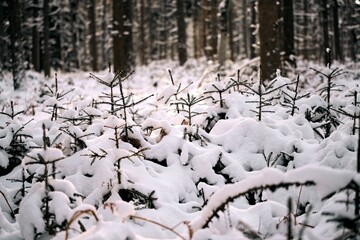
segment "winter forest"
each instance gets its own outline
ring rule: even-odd
[[[0,240],[71,240],[89,239],[98,240],[241,240],[254,239],[291,240],[360,239],[360,0],[352,0],[64,0],[0,0]]]

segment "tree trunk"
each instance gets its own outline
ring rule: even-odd
[[[283,14],[282,13],[283,19],[283,35],[282,33],[283,39],[284,61],[291,65],[293,68],[295,65],[295,60],[291,57],[295,54],[294,51],[294,19],[293,4],[293,0],[283,0],[283,10],[282,8]]]
[[[71,41],[72,49],[74,56],[73,55],[74,63],[74,68],[79,68],[81,60],[79,58],[78,42],[80,37],[79,34],[79,32],[76,26],[77,26],[76,21],[77,16],[76,11],[77,7],[77,1],[71,1],[70,4],[70,30],[73,34],[72,35]]]
[[[141,0],[140,5],[140,45],[140,64],[142,65],[146,65],[147,63],[146,44],[145,27],[146,21],[147,23],[145,16],[145,1],[143,0]]]
[[[19,88],[20,86],[20,82],[21,78],[20,74],[21,68],[20,64],[22,64],[20,58],[19,60],[20,54],[20,25],[21,27],[20,20],[19,5],[18,0],[9,0],[8,5],[10,13],[9,14],[9,20],[10,42],[10,46],[11,50],[10,54],[11,56],[10,61],[11,65],[11,69],[13,77],[13,86],[15,90]]]
[[[304,9],[303,20],[304,29],[303,50],[303,54],[305,59],[308,60],[309,58],[307,46],[308,42],[307,40],[308,36],[307,37],[308,31],[307,32],[308,26],[308,15],[307,17],[308,9],[308,5],[307,1],[304,1],[303,5]]]
[[[321,0],[321,5],[322,19],[323,39],[322,48],[324,64],[327,66],[330,66],[331,64],[331,58],[330,54],[332,54],[328,51],[330,48],[329,36],[328,19],[328,5],[327,0]]]
[[[211,10],[210,16],[211,14],[211,19],[210,23],[211,27],[210,32],[211,30],[211,36],[210,45],[212,49],[212,53],[211,54],[213,59],[214,59],[217,53],[218,35],[218,19],[217,15],[218,11],[218,0],[210,0],[211,2],[210,6]]]
[[[49,42],[49,0],[43,0],[43,13],[44,35],[44,63],[43,69],[44,67],[44,73],[45,77],[49,77],[50,75],[50,61]]]
[[[38,0],[34,0],[33,3],[33,20],[32,25],[33,23],[32,32],[32,63],[35,71],[39,72],[41,71],[40,64],[40,36],[38,28],[38,23],[36,19],[37,19],[38,15]]]
[[[183,6],[184,1],[182,0],[176,0],[177,14],[177,21],[178,37],[178,41],[177,45],[178,55],[180,65],[184,65],[187,59],[186,39],[186,26],[185,21],[184,4]]]
[[[124,77],[132,67],[133,68],[135,63],[133,54],[132,33],[132,0],[124,0],[122,1],[118,0],[113,2],[113,54],[114,68],[114,72],[121,72]]]
[[[233,7],[234,7],[232,2],[233,1],[229,0],[227,11],[227,28],[229,36],[228,40],[229,40],[230,58],[230,60],[234,62],[235,60],[235,51],[234,34],[234,25],[233,23],[234,19],[233,14],[234,16]]]
[[[260,63],[261,61],[260,78],[261,82],[269,81],[275,77],[276,69],[280,69],[280,55],[278,45],[280,39],[278,39],[278,7],[276,1],[270,0],[259,0],[258,4],[259,22],[260,51]]]
[[[228,27],[229,4],[229,2],[231,0],[226,0],[224,1],[224,5],[220,10],[220,42],[219,46],[218,57],[219,65],[222,66],[224,65],[226,58],[227,37]]]
[[[334,35],[335,59],[336,59],[341,62],[343,62],[343,56],[342,49],[340,43],[340,38],[339,23],[338,8],[339,8],[338,4],[338,0],[333,0],[333,21]]]
[[[255,34],[257,22],[256,4],[255,1],[252,1],[250,5],[251,18],[250,31],[250,57],[251,59],[255,58],[257,54],[256,53],[256,34]]]
[[[247,4],[247,0],[242,0],[242,7],[241,5],[242,13],[242,33],[243,45],[242,43],[243,49],[242,47],[243,56],[246,58],[250,57],[249,51],[250,53],[249,46],[249,41],[248,36],[249,36],[248,32],[247,11],[248,7]]]
[[[135,58],[133,46],[133,36],[132,32],[133,24],[132,22],[133,18],[133,0],[123,0],[124,18],[125,18],[123,22],[124,26],[124,33],[123,31],[125,47],[126,65],[128,68],[128,70],[133,69],[135,66]]]
[[[96,19],[95,11],[95,7],[96,1],[94,0],[89,0],[88,5],[88,16],[90,24],[89,23],[90,39],[89,43],[91,62],[91,67],[93,71],[98,71],[98,65],[97,61],[98,57],[97,48],[96,29],[96,24],[95,17]]]
[[[201,37],[201,33],[200,28],[201,30],[200,24],[201,26],[200,20],[201,22],[200,13],[199,0],[193,0],[192,6],[193,12],[192,11],[193,29],[193,42],[194,52],[193,54],[194,58],[198,58],[201,56],[200,51],[200,45],[201,47],[200,41]]]
[[[6,11],[5,7],[3,3],[0,3],[0,36],[4,36],[2,37],[0,37],[0,52],[2,53],[0,56],[0,71],[4,68],[5,68],[6,56],[6,46],[5,35],[6,37],[5,22],[7,17],[5,16],[6,12]],[[0,77],[1,77],[1,73],[0,72]]]

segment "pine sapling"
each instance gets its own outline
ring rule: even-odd
[[[320,86],[318,90],[319,94],[324,97],[325,100],[327,105],[325,111],[324,119],[326,123],[324,124],[325,130],[325,138],[329,136],[330,136],[331,131],[331,127],[334,126],[335,127],[339,125],[339,123],[335,116],[334,117],[331,113],[332,108],[331,99],[331,92],[338,91],[342,91],[340,87],[342,87],[341,86],[334,83],[333,79],[343,74],[345,74],[344,73],[343,69],[339,69],[339,68],[332,69],[328,68],[327,71],[320,71],[316,69],[312,68],[311,69],[313,70],[317,73],[326,78],[327,81],[326,84]]]
[[[55,84],[54,89],[45,84],[45,88],[47,89],[43,90],[43,91],[42,95],[46,95],[50,97],[51,98],[47,100],[48,104],[46,106],[50,108],[52,110],[49,112],[51,115],[51,120],[57,120],[58,116],[58,110],[60,109],[64,109],[61,102],[66,95],[75,90],[74,89],[74,88],[69,90],[65,92],[66,91],[59,92],[58,86],[58,82],[57,73],[55,73]]]
[[[179,98],[179,94],[186,90],[192,83],[192,82],[188,84],[188,85],[183,88],[182,87],[182,83],[180,83],[177,85],[176,85],[174,80],[173,77],[171,70],[169,68],[168,72],[170,77],[171,83],[174,88],[176,87],[176,88],[169,96],[168,95],[166,100],[165,98],[165,104],[169,103],[169,102],[173,96],[175,100],[175,104],[173,104],[176,108],[176,112],[179,113],[180,113],[180,111],[179,107],[177,103]],[[163,96],[156,100],[158,100],[158,101],[164,98],[164,96]]]
[[[298,110],[298,108],[295,102],[310,95],[309,93],[303,95],[299,95],[299,88],[300,76],[298,75],[296,79],[295,85],[295,89],[294,89],[287,87],[291,92],[291,94],[286,91],[283,91],[284,95],[285,93],[284,102],[280,104],[284,106],[285,107],[290,108],[290,112],[291,116],[294,116],[296,110]]]
[[[215,83],[211,84],[212,89],[205,91],[204,94],[209,94],[217,93],[218,95],[219,100],[218,101],[220,104],[220,108],[224,108],[224,103],[223,94],[227,92],[229,89],[233,87],[233,85],[231,84],[227,84],[229,85],[223,86],[224,85],[220,84],[221,82],[220,78],[220,74],[217,75],[217,80]],[[210,97],[214,100],[214,99],[210,94]]]
[[[37,156],[26,155],[30,160],[25,163],[25,165],[33,165],[35,164],[43,166],[43,173],[37,175],[36,177],[39,182],[44,182],[44,210],[43,215],[44,213],[45,229],[52,235],[56,233],[56,227],[52,219],[52,214],[50,213],[50,209],[49,204],[51,200],[50,194],[49,194],[52,190],[49,183],[49,178],[55,178],[55,173],[54,171],[55,167],[55,163],[63,159],[63,157],[52,159],[45,159],[42,152],[38,152]],[[45,153],[48,149],[48,139],[46,135],[46,128],[43,123],[43,150]],[[51,164],[53,172],[48,171]]]
[[[182,108],[178,111],[186,113],[185,114],[185,119],[186,117],[188,121],[188,125],[191,126],[193,125],[192,121],[194,116],[200,115],[205,113],[203,112],[197,112],[193,111],[193,107],[199,103],[205,100],[210,97],[199,96],[201,97],[196,97],[192,95],[189,94],[188,93],[186,98],[181,98],[176,102],[171,104],[177,104],[182,106]]]

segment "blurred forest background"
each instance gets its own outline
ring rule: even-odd
[[[31,69],[50,76],[50,70],[59,71],[97,71],[106,69],[111,64],[115,72],[125,69],[134,69],[140,65],[145,65],[156,60],[177,60],[181,66],[190,58],[204,58],[216,62],[221,66],[228,60],[235,61],[245,58],[259,60],[261,68],[261,80],[271,79],[277,68],[284,70],[295,66],[296,60],[303,59],[330,64],[334,59],[340,62],[349,61],[357,62],[360,58],[360,6],[358,0],[181,0],[15,0],[2,0],[0,4],[0,80],[5,71],[13,74],[14,89],[19,88],[25,71]]]

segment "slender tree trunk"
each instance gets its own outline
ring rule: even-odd
[[[32,63],[35,71],[40,72],[40,36],[38,28],[38,23],[36,19],[37,19],[38,15],[38,0],[34,0],[33,3],[33,16],[32,39]]]
[[[72,33],[71,45],[74,56],[73,58],[74,60],[74,68],[79,68],[81,60],[79,59],[78,52],[79,54],[77,43],[78,45],[79,37],[79,33],[76,27],[76,17],[77,1],[74,1],[70,2],[70,30],[73,34]]]
[[[281,64],[280,59],[280,55],[278,47],[278,43],[280,39],[278,39],[278,7],[276,1],[270,0],[259,0],[258,4],[259,22],[260,51],[261,65],[261,72],[260,76],[261,82],[268,81],[275,77],[276,69],[280,69]]]
[[[177,19],[178,37],[178,41],[177,45],[178,55],[180,65],[182,65],[186,62],[187,58],[186,39],[186,31],[185,16],[184,9],[183,0],[176,0],[177,10]]]
[[[208,60],[209,59],[213,59],[212,52],[210,48],[210,39],[208,38],[212,37],[210,33],[209,24],[210,26],[210,9],[209,0],[202,0],[202,3],[200,7],[201,15],[200,19],[201,21],[201,48],[200,48],[203,54],[204,53]]]
[[[294,15],[293,4],[293,0],[283,0],[283,10],[282,8],[283,14],[283,43],[284,57],[284,61],[294,67],[295,65],[295,60],[291,57],[295,54],[294,49]]]
[[[218,0],[210,0],[211,2],[210,6],[211,10],[211,14],[210,12],[211,18],[211,22],[210,20],[211,28],[211,39],[210,43],[212,50],[212,54],[211,52],[212,58],[216,58],[215,57],[218,52],[217,53],[218,35],[218,19],[217,15],[218,11]]]
[[[146,39],[145,32],[145,26],[146,22],[145,13],[145,1],[143,0],[141,0],[140,11],[140,64],[142,65],[146,65],[147,63],[147,56],[146,51],[147,47],[146,46],[146,42],[145,37]]]
[[[323,57],[324,63],[326,66],[331,65],[331,61],[329,58],[328,48],[329,50],[330,48],[329,34],[328,21],[328,4],[327,0],[321,0],[322,21],[323,37],[323,42],[322,47]]]
[[[309,33],[307,32],[308,26],[308,15],[307,17],[308,9],[308,5],[307,1],[303,1],[304,6],[303,4],[304,9],[303,18],[304,35],[303,42],[303,54],[305,59],[309,59],[308,51],[307,47],[308,41],[307,37],[308,38],[307,34]]]
[[[91,67],[93,71],[98,71],[98,57],[97,48],[96,29],[96,24],[95,20],[96,16],[95,13],[95,9],[96,1],[94,0],[89,0],[88,3],[88,16],[90,24],[89,23],[90,39],[89,43],[91,62]]]
[[[3,3],[0,3],[0,36],[6,36],[5,23],[5,21],[7,17],[5,16],[6,12],[6,11],[5,7]],[[1,38],[0,39],[0,52],[3,54],[0,54],[0,71],[4,68],[5,68],[6,56],[6,43],[5,39]],[[0,72],[0,77],[1,77],[1,73]]]
[[[21,68],[20,64],[22,64],[19,58],[20,54],[20,25],[21,27],[20,21],[19,4],[18,0],[9,0],[8,5],[10,13],[9,14],[9,22],[10,40],[11,56],[10,61],[11,65],[11,69],[13,77],[13,86],[15,90],[19,88],[20,86],[20,82],[21,78],[20,73]]]
[[[231,0],[225,0],[223,8],[220,9],[220,42],[219,46],[218,57],[219,65],[222,66],[224,65],[226,58],[226,45],[227,39],[228,25],[229,5],[229,1]]]
[[[247,0],[242,0],[242,27],[243,45],[242,43],[243,49],[243,54],[246,58],[250,56],[249,52],[249,36],[248,32],[247,11],[248,7],[247,4]]]
[[[342,49],[340,43],[340,36],[339,25],[339,21],[338,8],[339,8],[337,0],[333,0],[333,21],[334,35],[335,59],[336,59],[341,62],[343,62],[343,56]]]
[[[125,18],[123,23],[124,25],[124,31],[123,33],[124,37],[126,60],[126,65],[129,69],[133,69],[135,66],[135,58],[133,46],[133,36],[132,32],[133,24],[133,0],[123,0],[124,18]]]
[[[234,15],[233,8],[233,4],[231,0],[229,0],[229,5],[227,11],[228,15],[227,16],[227,28],[229,35],[229,39],[228,37],[229,43],[230,55],[230,59],[231,61],[235,61],[235,47],[234,38],[234,34],[233,13]]]
[[[123,13],[122,1],[118,0],[114,0],[112,4],[113,16],[113,62],[114,69],[112,70],[116,73],[126,68],[126,61],[125,48],[123,32],[124,32]]]
[[[251,19],[250,36],[250,58],[252,59],[256,57],[256,38],[255,31],[257,23],[256,3],[255,1],[252,1],[250,5]]]
[[[44,35],[44,73],[45,77],[49,77],[50,75],[50,61],[49,42],[49,0],[43,0],[43,13]]]
[[[199,58],[201,54],[200,53],[200,45],[201,47],[200,41],[201,31],[200,22],[201,20],[200,15],[199,0],[193,0],[193,14],[192,18],[193,22],[193,40],[194,52],[193,54],[194,58]]]

